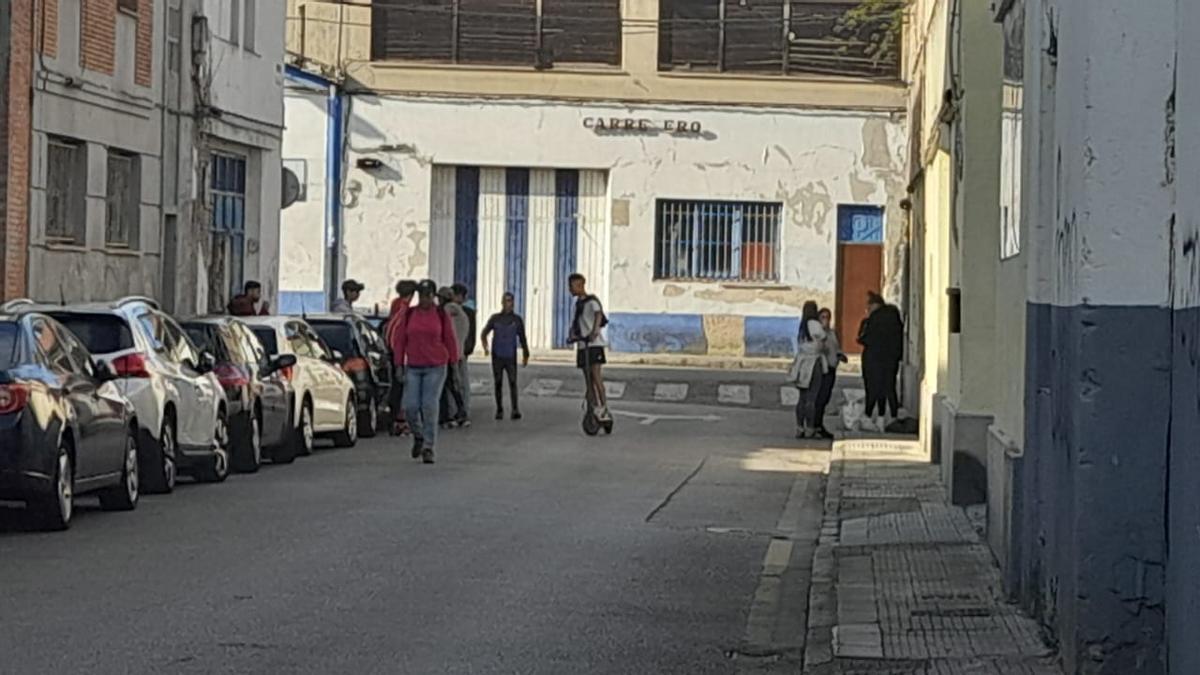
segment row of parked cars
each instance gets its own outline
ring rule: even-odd
[[[329,437],[337,447],[351,447],[380,428],[392,374],[387,347],[376,326],[355,315],[252,317],[207,316],[177,321],[150,298],[132,297],[109,303],[50,305],[19,299],[0,306],[0,501],[24,503],[29,517],[41,528],[61,531],[71,524],[76,496],[94,492],[104,510],[133,510],[142,493],[170,493],[181,474],[202,482],[223,482],[232,471],[254,473],[266,462],[286,464],[312,452],[317,438]]]

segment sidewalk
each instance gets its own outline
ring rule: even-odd
[[[1002,599],[999,573],[989,551],[962,510],[949,505],[935,466],[930,466],[912,441],[846,440],[834,445],[826,494],[824,522],[814,560],[804,672],[812,675],[886,673],[890,675],[1060,675],[1055,656],[1040,640],[1037,625]]]

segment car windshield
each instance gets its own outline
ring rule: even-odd
[[[342,322],[309,322],[313,328],[330,349],[340,352],[347,357],[357,354],[353,331],[350,325]]]
[[[270,355],[275,355],[279,354],[275,330],[269,327],[253,327],[251,329],[254,335],[258,338],[266,352]]]
[[[78,314],[56,313],[51,315],[74,333],[85,345],[92,354],[103,355],[128,350],[134,347],[133,337],[127,324],[121,317],[99,314]]]
[[[19,342],[20,331],[16,323],[10,322],[0,323],[0,370],[6,370],[15,367],[18,356],[17,349]]]

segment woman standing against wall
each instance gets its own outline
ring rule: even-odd
[[[813,301],[809,301],[804,304],[800,324],[796,356],[789,374],[791,380],[799,389],[799,398],[796,409],[797,438],[814,438],[818,427],[817,410],[817,403],[826,369],[825,357],[827,334],[819,319],[818,305]]]

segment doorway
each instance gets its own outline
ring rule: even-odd
[[[882,282],[884,225],[883,208],[875,206],[856,206],[838,205],[837,304],[835,318],[839,337],[843,351],[848,354],[861,354],[861,346],[857,343],[858,328],[867,311],[867,293],[880,292]]]

